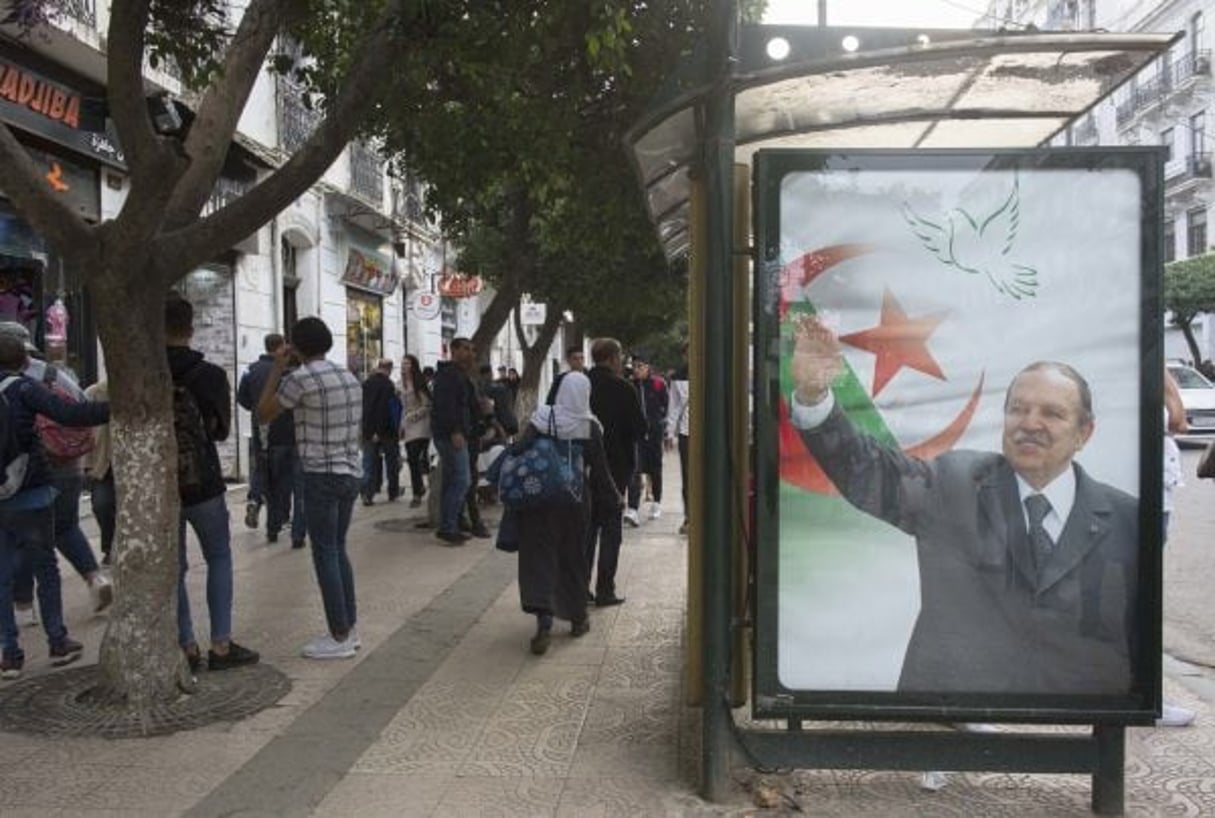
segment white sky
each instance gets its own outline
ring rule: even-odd
[[[829,25],[859,25],[892,27],[969,28],[985,12],[986,0],[827,0],[827,19]],[[764,22],[771,24],[813,24],[817,22],[817,0],[769,0]]]

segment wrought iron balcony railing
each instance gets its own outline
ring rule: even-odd
[[[375,151],[364,143],[356,141],[348,145],[350,169],[350,188],[353,193],[378,206],[383,202],[383,161]]]
[[[1202,153],[1192,153],[1186,157],[1183,171],[1166,179],[1166,187],[1175,187],[1184,183],[1200,179],[1212,179],[1212,166],[1211,153]]]
[[[1175,86],[1179,86],[1191,79],[1200,76],[1207,76],[1211,74],[1210,53],[1207,49],[1189,52],[1177,59],[1173,66],[1173,82]]]
[[[96,5],[95,0],[62,0],[60,7],[61,11],[69,18],[92,28],[96,28]]]
[[[277,103],[278,108],[279,146],[289,153],[293,153],[303,145],[315,129],[320,119],[319,113],[305,105],[303,91],[297,86],[281,77],[278,81]]]

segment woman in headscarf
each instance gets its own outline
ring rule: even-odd
[[[571,621],[571,636],[579,637],[587,633],[590,627],[587,613],[589,573],[585,552],[585,544],[593,491],[598,507],[619,515],[621,498],[608,469],[602,439],[602,427],[590,409],[590,380],[581,372],[570,372],[563,377],[553,403],[537,407],[523,436],[523,445],[538,435],[554,434],[558,440],[577,441],[581,444],[584,465],[583,496],[579,502],[553,504],[534,509],[516,511],[518,547],[518,578],[523,610],[537,617],[537,630],[530,643],[531,652],[540,656],[548,650],[554,617]]]

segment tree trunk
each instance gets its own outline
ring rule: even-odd
[[[522,425],[532,414],[539,403],[538,388],[546,357],[562,321],[562,311],[555,309],[550,305],[545,322],[532,345],[527,347],[520,321],[516,319],[516,330],[520,343],[523,347],[524,368],[522,372],[516,406],[516,411]]]
[[[1190,318],[1182,319],[1178,318],[1175,322],[1181,330],[1184,338],[1188,346],[1191,353],[1193,362],[1195,367],[1199,366],[1203,362],[1204,358],[1200,351],[1198,343],[1194,333],[1192,321]]]
[[[143,714],[193,685],[182,652],[177,648],[178,498],[170,374],[165,352],[164,305],[167,289],[148,283],[163,280],[151,270],[141,276],[131,276],[131,270],[114,265],[102,270],[93,293],[100,337],[105,353],[111,403],[111,440],[118,514],[114,562],[115,600],[100,651],[101,687],[107,698]]]
[[[517,310],[520,301],[519,276],[507,274],[500,282],[490,303],[481,315],[478,325],[471,339],[476,349],[479,363],[489,363],[489,351],[494,340],[510,316],[512,310]]]

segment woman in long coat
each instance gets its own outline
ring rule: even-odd
[[[605,513],[620,514],[621,496],[609,472],[603,446],[601,425],[590,410],[590,380],[581,372],[569,372],[562,379],[553,403],[537,408],[523,437],[523,445],[538,435],[554,432],[556,439],[579,442],[582,448],[584,471],[582,498],[576,502],[555,503],[539,508],[516,511],[518,546],[518,577],[523,610],[537,617],[537,630],[530,643],[531,652],[540,656],[548,649],[554,617],[570,621],[572,636],[579,637],[587,633],[590,627],[587,613],[589,572],[585,549],[592,493]]]

